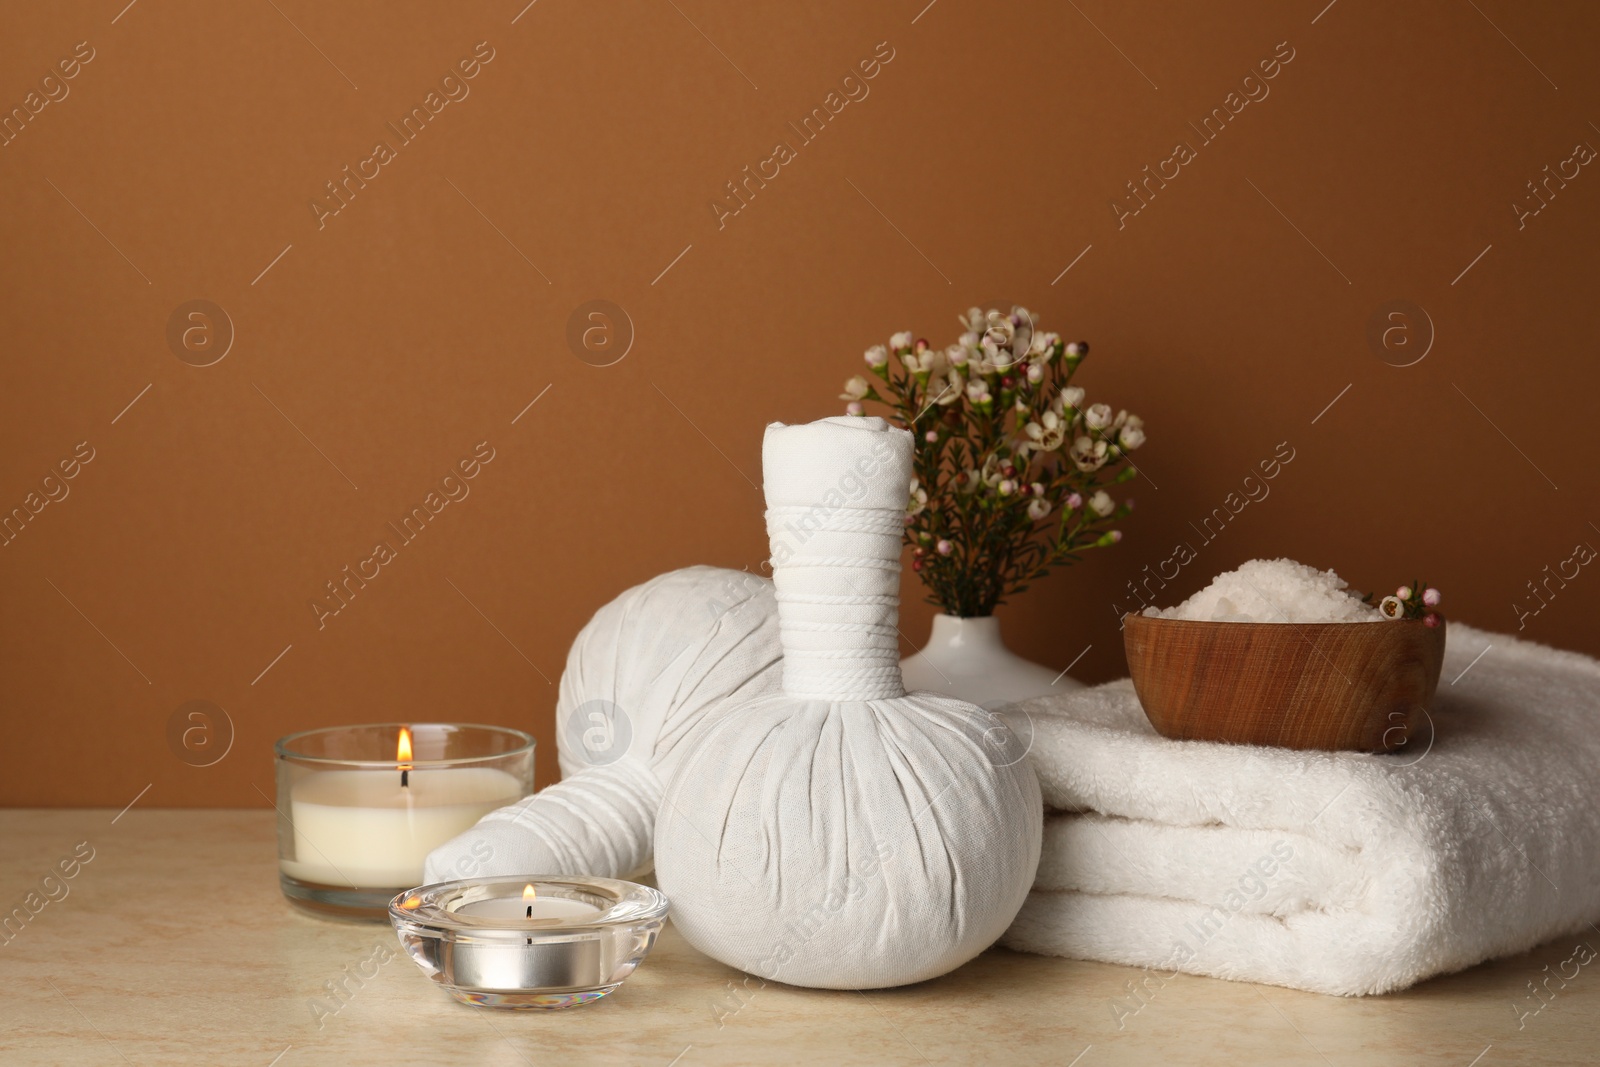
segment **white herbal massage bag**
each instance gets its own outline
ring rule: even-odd
[[[872,988],[918,982],[954,969],[993,943],[1015,917],[1034,879],[1040,852],[1042,805],[1036,777],[1020,750],[991,742],[1005,728],[978,706],[930,693],[905,694],[898,665],[897,622],[900,544],[912,459],[911,435],[879,419],[846,416],[801,426],[769,425],[763,451],[767,515],[783,651],[782,692],[727,702],[704,718],[668,783],[655,830],[657,883],[672,901],[672,922],[694,946],[725,963],[765,978],[816,988]]]
[[[622,878],[648,870],[657,806],[682,741],[708,710],[730,699],[742,700],[778,689],[781,655],[771,582],[746,572],[700,566],[670,572],[628,590],[600,609],[578,635],[569,654],[556,709],[561,781],[518,803],[488,814],[476,826],[434,850],[426,862],[427,881],[507,874],[571,874]]]

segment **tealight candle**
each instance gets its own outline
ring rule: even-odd
[[[459,905],[452,909],[455,914],[483,918],[506,919],[551,920],[593,919],[604,913],[602,909],[579,900],[539,896],[534,884],[528,883],[520,896],[491,897]]]
[[[311,731],[282,739],[277,745],[280,828],[280,882],[290,901],[319,913],[351,917],[382,918],[387,902],[399,888],[421,882],[427,853],[469,828],[485,814],[532,792],[533,739],[519,731],[480,726],[390,724]],[[386,748],[394,758],[375,758]]]
[[[465,1004],[509,1008],[562,1008],[591,1002],[615,990],[650,950],[667,913],[667,898],[652,888],[612,879],[568,877],[538,878],[526,883],[521,879],[465,880],[435,884],[396,895],[388,911],[402,946],[425,973]]]

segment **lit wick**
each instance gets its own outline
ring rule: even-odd
[[[397,762],[400,772],[400,786],[406,789],[409,785],[409,774],[413,755],[410,729],[401,726],[397,744]]]
[[[530,883],[525,885],[522,895],[522,899],[527,902],[526,917],[530,919],[533,917],[533,902],[536,898],[536,891],[533,885]]]

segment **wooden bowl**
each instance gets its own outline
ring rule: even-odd
[[[1430,628],[1418,620],[1353,623],[1294,624],[1211,622],[1164,619],[1129,613],[1123,620],[1126,658],[1137,695],[1153,727],[1167,738],[1278,746],[1304,750],[1395,751],[1425,733],[1432,721],[1424,712],[1439,682],[1445,643],[1445,624]]]

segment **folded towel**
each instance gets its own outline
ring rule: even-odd
[[[1001,943],[1020,950],[1143,966],[1162,977],[1178,971],[1348,995],[1383,993],[1575,932],[1600,933],[1600,868],[1600,664],[1592,658],[1450,623],[1442,685],[1432,707],[1435,736],[1395,755],[1314,752],[1167,740],[1153,732],[1128,680],[1014,706],[1008,723],[1026,741],[1050,815],[1035,890]]]

